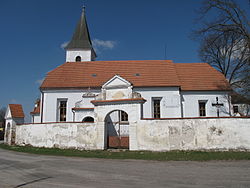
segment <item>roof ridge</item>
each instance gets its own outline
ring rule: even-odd
[[[110,62],[151,62],[155,61],[160,62],[169,62],[174,63],[173,60],[112,60],[108,61],[107,60],[103,61],[89,61],[75,62],[66,62],[63,64],[68,63],[72,63],[76,64],[74,63],[80,63],[78,64],[83,63],[88,63],[103,62],[101,63]]]

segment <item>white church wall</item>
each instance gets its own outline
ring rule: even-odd
[[[76,62],[76,57],[79,56],[81,57],[81,61],[91,61],[92,56],[91,51],[92,50],[66,50],[66,62]]]
[[[93,108],[94,107],[92,103],[90,102],[96,98],[88,97],[90,98],[84,97],[86,98],[82,98],[82,101],[84,106],[82,106],[80,107],[87,108]]]
[[[143,120],[137,123],[136,128],[136,141],[135,146],[132,150],[149,150],[158,151],[181,150],[227,150],[231,149],[240,150],[250,150],[250,118],[212,118],[210,119],[189,119],[167,120]]]
[[[63,91],[48,91],[44,92],[43,117],[43,122],[57,122],[58,110],[58,100],[67,100],[66,120],[72,122],[73,120],[73,115],[72,108],[75,107],[75,103],[82,100],[82,94],[87,91],[81,90],[69,90],[65,91],[61,90]],[[93,105],[88,103],[87,106],[88,107],[94,108],[94,106]],[[96,94],[97,94],[97,91],[91,91]]]
[[[41,123],[41,116],[38,114],[32,114],[31,116],[33,124],[34,123]]]
[[[210,91],[189,91],[180,92],[182,93],[183,112],[184,116],[185,117],[199,117],[199,101],[207,101],[206,104],[206,116],[209,117],[217,117],[217,108],[214,106],[212,106],[212,103],[216,103],[216,97],[218,97],[218,103],[223,103],[223,105],[220,109],[220,116],[229,116],[229,104],[228,97],[226,92]]]
[[[180,87],[157,87],[151,88],[134,88],[133,91],[135,91],[141,94],[142,98],[143,98],[147,100],[143,105],[143,117],[146,118],[153,118],[153,108],[152,99],[155,98],[161,98],[160,109],[161,107],[161,118],[180,117],[181,117],[180,95],[179,88]]]
[[[100,137],[101,133],[99,132],[98,128],[95,123],[50,123],[46,124],[30,124],[20,125],[16,126],[16,145],[31,145],[37,147],[46,147],[50,148],[54,147],[59,148],[64,148],[87,149],[103,149],[103,147],[99,147],[104,144]]]
[[[229,116],[228,109],[229,111],[229,105],[227,97],[225,92],[210,92],[202,91],[192,92],[181,92],[182,97],[180,97],[179,87],[160,87],[156,88],[133,88],[133,91],[140,93],[143,98],[147,100],[143,105],[143,118],[153,118],[153,109],[152,98],[161,98],[161,118],[175,118],[182,117],[181,98],[182,98],[183,112],[183,117],[199,117],[199,107],[198,100],[207,101],[206,106],[206,117],[217,117],[217,111],[216,107],[212,106],[212,103],[216,103],[216,96],[219,100],[219,103],[223,103],[224,105],[220,110],[220,116]],[[67,108],[66,121],[73,121],[73,115],[72,108],[75,107],[75,103],[82,100],[84,105],[83,108],[94,108],[94,105],[90,101],[95,98],[82,98],[83,93],[87,91],[79,90],[64,90],[59,90],[57,91],[48,91],[44,92],[43,118],[43,122],[57,122],[58,110],[58,100],[63,99],[67,100]],[[79,121],[83,119],[83,114],[78,113],[77,118],[76,116],[75,121]],[[90,91],[95,94],[99,94],[101,90]],[[111,92],[114,96],[118,91],[116,88],[115,93]],[[41,122],[38,120],[39,124]]]
[[[84,118],[89,116],[93,118],[94,118],[94,110],[78,110],[80,111],[76,111],[75,114],[75,122],[82,122]]]

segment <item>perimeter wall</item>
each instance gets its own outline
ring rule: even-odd
[[[191,119],[179,119],[151,120],[145,119],[134,122],[130,125],[129,132],[130,150],[147,150],[158,151],[181,150],[227,150],[231,149],[238,150],[250,150],[250,118],[205,118],[203,119],[197,118]],[[32,124],[16,125],[16,145],[30,145],[38,147],[48,147],[69,148],[84,149],[89,150],[102,149],[106,148],[105,144],[105,132],[106,130],[104,122],[100,122],[96,123],[59,123],[37,124]]]

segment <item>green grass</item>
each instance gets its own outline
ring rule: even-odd
[[[0,144],[0,148],[20,152],[45,155],[66,156],[77,157],[94,158],[117,159],[133,159],[148,160],[171,161],[198,161],[221,160],[250,160],[250,152],[227,151],[223,152],[213,151],[176,151],[162,152],[140,151],[110,151],[104,150],[106,151],[96,150],[92,151],[86,150],[82,151],[73,149],[69,149],[47,148],[40,148],[28,146],[9,146],[4,144]]]

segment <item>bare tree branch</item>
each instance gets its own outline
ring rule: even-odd
[[[201,41],[199,52],[200,58],[214,67],[225,75],[231,85],[235,90],[239,90],[249,96],[250,67],[250,21],[247,17],[243,9],[233,0],[204,0],[203,5],[198,12],[199,16],[198,20],[204,25],[196,31],[194,31],[193,36]],[[210,20],[206,19],[210,13],[214,15],[214,19]],[[250,6],[250,0],[249,3]]]

